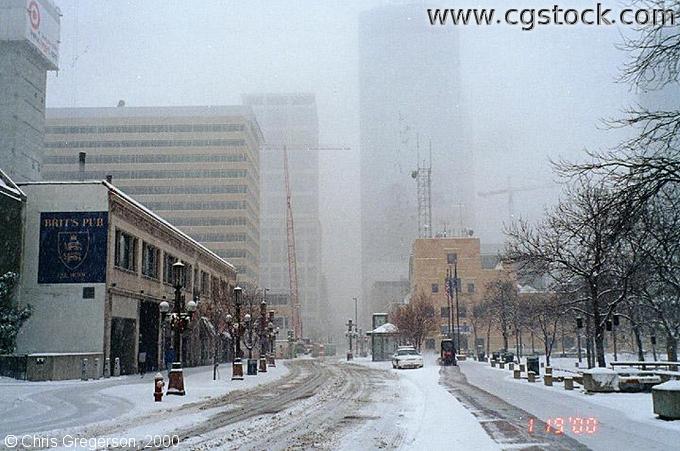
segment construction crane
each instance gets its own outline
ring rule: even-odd
[[[293,331],[295,339],[302,339],[302,323],[300,313],[300,307],[298,291],[298,279],[295,240],[294,225],[292,206],[292,199],[289,176],[288,159],[288,154],[286,146],[283,147],[284,169],[284,175],[286,194],[286,209],[288,261],[289,271],[290,301],[292,309],[292,321]]]
[[[549,188],[556,188],[553,184],[548,185],[534,186],[516,187],[512,187],[510,180],[508,177],[507,188],[476,193],[481,197],[488,197],[508,194],[508,220],[510,224],[514,217],[514,194],[520,192],[526,192],[539,190]]]

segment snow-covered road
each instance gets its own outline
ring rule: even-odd
[[[566,421],[569,417],[596,418],[598,422],[597,432],[591,434],[585,433],[574,434],[569,427],[565,428],[565,433],[594,450],[610,451],[614,449],[623,450],[633,449],[656,450],[668,450],[678,446],[680,438],[680,422],[666,422],[655,418],[652,410],[651,395],[647,393],[612,393],[587,395],[578,390],[572,391],[565,391],[561,383],[555,383],[553,387],[546,387],[540,382],[530,384],[524,380],[514,380],[510,371],[491,368],[488,364],[471,361],[461,362],[460,367],[469,383],[484,390],[533,415],[538,419],[545,421],[549,418],[562,418]]]

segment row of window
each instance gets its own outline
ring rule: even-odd
[[[111,175],[115,179],[166,179],[189,178],[244,178],[248,176],[248,171],[243,169],[217,169],[213,170],[205,169],[176,169],[174,170],[123,170],[101,171],[85,171],[83,177],[87,179],[104,179],[107,175]],[[76,171],[46,171],[42,177],[46,179],[63,180],[77,180],[80,173]]]
[[[466,306],[462,305],[463,306],[459,306],[458,313],[458,314],[460,318],[465,318],[467,314],[467,310]],[[449,314],[449,307],[441,307],[441,318],[448,318]],[[456,314],[455,309],[454,309],[453,313],[454,317],[454,319]]]
[[[197,162],[239,162],[248,161],[244,153],[226,155],[222,154],[163,154],[141,155],[92,155],[87,157],[88,163],[100,163],[104,164],[115,163],[123,164],[124,163],[136,164],[141,163],[174,163]],[[44,157],[44,164],[78,164],[78,155],[52,155]]]
[[[136,195],[161,194],[243,194],[248,192],[248,187],[245,185],[189,185],[167,186],[158,186],[140,185],[138,186],[126,186],[122,188],[127,194]]]
[[[244,147],[246,144],[244,139],[203,139],[181,140],[167,140],[155,139],[153,140],[99,140],[69,141],[62,141],[44,142],[45,148],[55,148],[59,149],[68,148],[135,148],[178,147]]]
[[[174,284],[173,265],[179,258],[149,243],[142,241],[141,250],[142,254],[141,263],[141,274],[149,278],[169,284]],[[138,273],[137,262],[139,239],[124,231],[117,229],[115,233],[114,262],[115,266],[120,269]],[[183,261],[185,267],[183,284],[187,291],[192,289],[193,283],[197,283],[196,290],[202,294],[206,295],[210,293],[210,285],[219,283],[219,279],[204,271],[197,269],[192,270],[192,264]]]
[[[97,133],[152,133],[175,132],[232,132],[244,130],[244,124],[150,124],[146,125],[110,125],[88,126],[50,126],[46,127],[46,133],[51,134],[74,134]]]
[[[191,237],[197,241],[202,242],[245,242],[247,239],[247,233],[208,233],[191,233]]]
[[[475,293],[475,286],[474,282],[468,282],[466,285],[466,293],[471,294]],[[458,293],[462,293],[462,282],[459,277],[456,282],[456,290]],[[438,283],[432,283],[431,288],[432,293],[438,293],[440,288]]]
[[[203,210],[226,209],[237,209],[241,210],[247,208],[247,202],[243,200],[239,201],[207,201],[179,201],[155,202],[151,201],[145,202],[145,206],[153,210]]]
[[[219,225],[240,226],[246,226],[248,222],[247,218],[243,217],[202,217],[198,216],[184,217],[173,217],[167,214],[166,219],[175,226],[215,226]],[[128,192],[127,188],[123,189]]]

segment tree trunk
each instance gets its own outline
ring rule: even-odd
[[[638,352],[638,357],[639,361],[644,361],[645,359],[641,334],[639,325],[635,324],[632,327],[636,344]]]
[[[678,362],[677,345],[677,339],[672,334],[668,333],[666,337],[666,346],[668,358],[668,362]]]
[[[486,344],[486,355],[489,356],[490,354],[490,335],[491,325],[491,321],[489,321],[487,325]]]

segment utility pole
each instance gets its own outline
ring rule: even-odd
[[[448,338],[453,339],[452,320],[452,314],[453,316],[452,307],[453,288],[452,279],[452,274],[451,267],[450,264],[447,271],[446,282],[446,288],[448,307]]]
[[[456,309],[456,324],[457,330],[456,332],[459,351],[460,353],[460,326],[459,303],[459,298],[458,294],[459,288],[458,284],[457,265],[457,259],[454,263],[454,289]]]

